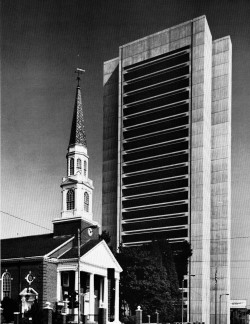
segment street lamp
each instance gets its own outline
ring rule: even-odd
[[[80,300],[81,302],[80,293],[81,286],[80,283],[80,260],[81,254],[80,256],[81,239],[81,233],[85,230],[89,229],[93,229],[97,228],[97,225],[91,225],[82,229],[78,228],[78,324],[80,324],[81,320],[81,316],[80,312],[81,308]]]
[[[221,300],[222,296],[226,296],[230,295],[227,293],[225,294],[220,294],[219,299],[219,324],[221,324]]]

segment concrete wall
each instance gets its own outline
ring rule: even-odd
[[[229,306],[230,297],[224,294],[230,294],[230,250],[231,216],[231,87],[232,51],[231,42],[229,37],[225,37],[214,41],[213,46],[212,93],[212,165],[211,194],[211,323],[215,323],[215,273],[217,268],[217,323],[229,323],[230,319]],[[220,313],[222,314],[220,320]]]
[[[211,81],[212,55],[212,37],[205,17],[201,17],[193,20],[192,57],[192,106],[191,129],[191,163],[190,186],[191,193],[190,208],[190,241],[193,252],[190,265],[190,274],[195,275],[192,279],[192,285],[190,288],[191,303],[189,308],[190,312],[190,321],[209,322],[210,306],[208,301],[210,300],[210,284],[209,280],[210,276],[210,193],[211,171]]]
[[[120,47],[120,59],[123,67],[160,55],[191,44],[191,21],[179,25],[162,31],[130,43]]]
[[[103,179],[102,202],[102,229],[108,231],[111,236],[112,247],[117,245],[117,226],[119,222],[117,219],[117,180],[118,136],[118,68],[119,58],[111,60],[104,63],[104,81],[103,112]]]

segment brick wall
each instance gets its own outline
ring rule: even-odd
[[[54,305],[57,300],[57,264],[52,262],[49,260],[44,260],[43,265],[43,281],[42,304],[44,308],[46,306],[46,302],[50,302]]]
[[[19,303],[21,303],[20,293],[23,289],[31,287],[38,293],[38,303],[41,307],[42,296],[43,278],[43,269],[42,260],[38,261],[20,261],[9,263],[2,263],[1,274],[7,269],[10,274],[12,278],[11,287],[11,298]],[[31,285],[26,281],[25,277],[28,275],[30,271],[35,278]]]

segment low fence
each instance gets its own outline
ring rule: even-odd
[[[65,324],[76,323],[79,319],[75,320],[77,315],[73,314],[67,314],[63,312],[53,311],[53,307],[50,307],[50,303],[46,303],[47,305],[44,309],[37,312],[32,314],[34,315],[28,314],[22,314],[19,312],[12,312],[12,320],[6,320],[3,315],[3,310],[0,306],[1,312],[1,324],[7,323],[22,324]],[[106,324],[106,308],[99,308],[99,314],[82,315],[80,320],[81,324],[86,324],[90,317],[95,323],[102,324]]]
[[[151,322],[151,316],[149,315],[147,315],[147,322],[145,322],[145,315],[144,318],[144,323],[143,320],[143,312],[140,306],[138,306],[136,312],[136,324],[160,324],[159,321],[159,313],[157,311],[155,312],[156,322]],[[195,321],[197,322],[174,322],[174,324],[205,324],[205,322],[201,322]],[[167,324],[171,324],[169,323],[164,323]]]

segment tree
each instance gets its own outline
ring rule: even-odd
[[[120,282],[121,286],[120,290],[122,303],[127,303],[132,313],[140,305],[147,315],[154,315],[156,310],[159,312],[161,321],[172,322],[177,319],[177,313],[180,313],[180,308],[181,304],[177,273],[176,272],[171,249],[167,241],[156,241],[151,244],[128,248],[122,247],[120,249],[120,253],[117,254],[117,259],[123,269]]]
[[[104,240],[109,246],[110,240],[111,242],[111,237],[109,233],[110,232],[108,232],[105,230],[101,232],[103,233],[99,235],[99,240]]]
[[[192,254],[192,250],[189,242],[186,241],[182,242],[180,248],[174,252],[174,260],[178,277],[179,283],[181,286],[181,283],[184,277],[188,272],[188,261]]]

